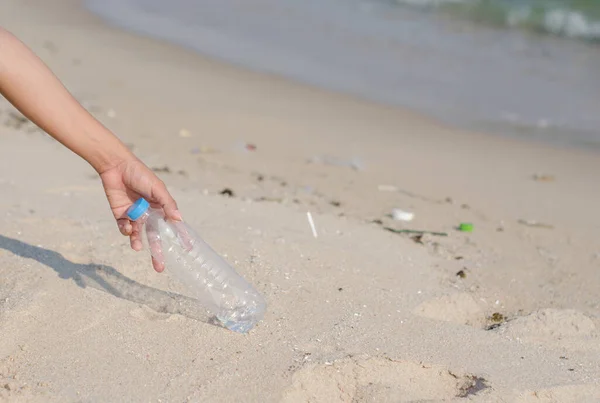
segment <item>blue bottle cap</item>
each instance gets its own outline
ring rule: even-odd
[[[149,204],[144,198],[140,198],[128,209],[127,214],[130,220],[135,221],[141,217],[148,209],[149,208]]]

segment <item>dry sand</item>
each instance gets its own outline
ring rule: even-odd
[[[0,104],[0,401],[225,402],[395,402],[420,401],[551,402],[600,402],[600,329],[598,293],[600,286],[598,155],[584,150],[557,149],[544,145],[449,129],[409,112],[373,104],[227,66],[168,45],[114,30],[83,11],[75,0],[7,0],[0,2],[0,23],[24,39],[55,71],[83,104],[130,145],[169,185],[187,221],[266,295],[270,307],[264,321],[245,337],[205,323],[168,275],[153,273],[146,254],[131,251],[112,220],[97,177],[87,165],[13,112],[4,100]],[[445,231],[449,236],[414,237],[385,231],[384,226]],[[416,213],[411,223],[393,222],[387,215],[394,207]],[[473,222],[475,231],[465,234],[454,229],[461,222]],[[313,213],[319,237],[313,238],[305,215]],[[225,187],[234,191],[235,198],[219,195]]]

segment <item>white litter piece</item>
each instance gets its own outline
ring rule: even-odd
[[[396,208],[392,210],[392,217],[394,220],[403,221],[412,221],[414,218],[414,213],[401,210],[401,209]]]
[[[309,224],[311,228],[313,236],[316,238],[318,237],[318,236],[314,222],[312,216],[310,212],[307,212],[307,216]]]
[[[362,171],[365,169],[365,165],[361,158],[355,157],[349,160],[336,158],[331,156],[325,155],[318,155],[311,157],[308,161],[309,163],[318,164],[328,165],[333,166],[348,167],[353,169],[357,171]]]

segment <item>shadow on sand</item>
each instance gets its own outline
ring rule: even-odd
[[[213,316],[206,312],[195,299],[178,294],[146,286],[126,277],[111,266],[95,264],[82,264],[74,263],[66,259],[60,254],[54,251],[31,245],[21,241],[0,235],[0,247],[18,256],[36,261],[52,269],[63,279],[67,280],[71,279],[82,288],[90,287],[107,293],[119,298],[147,306],[156,312],[180,315],[220,327]]]

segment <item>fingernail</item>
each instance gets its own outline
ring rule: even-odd
[[[183,220],[180,212],[178,211],[180,210],[175,210],[173,213],[173,218],[177,220],[177,221],[181,221]]]

